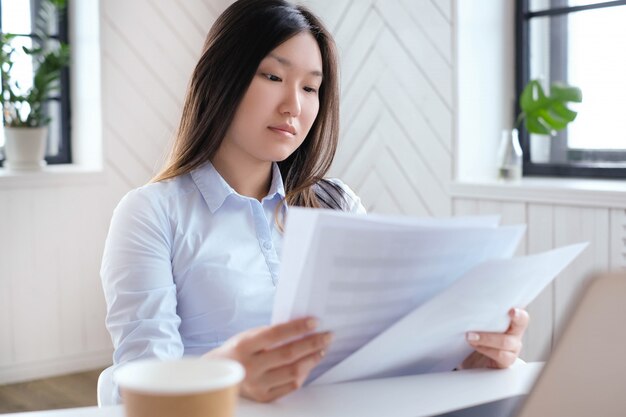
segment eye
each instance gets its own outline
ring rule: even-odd
[[[317,89],[316,88],[308,87],[304,87],[304,90],[309,93],[313,93],[313,94],[317,93]]]
[[[278,82],[282,81],[283,80],[279,77],[273,74],[269,73],[264,73],[263,76],[269,80],[271,81]]]

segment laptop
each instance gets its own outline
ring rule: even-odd
[[[455,412],[445,416],[464,417],[562,417],[626,417],[626,272],[601,274],[593,277],[582,292],[557,343],[541,373],[529,394]]]

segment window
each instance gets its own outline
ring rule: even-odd
[[[48,136],[48,144],[45,158],[48,164],[71,163],[70,132],[70,111],[69,68],[62,70],[59,93],[49,98],[47,105],[47,112],[51,119]],[[37,17],[41,7],[42,0],[0,0],[0,32],[18,34],[13,40],[14,44],[20,51],[22,46],[31,47],[36,46],[39,38],[36,34],[36,27]],[[25,89],[32,85],[33,64],[28,56],[22,55],[20,62],[16,62],[12,70],[15,78],[21,81],[20,86]],[[65,10],[56,16],[56,22],[46,29],[52,39],[68,43],[68,19],[66,6]],[[0,122],[0,146],[4,145],[4,134]],[[3,157],[0,153],[0,165]]]
[[[569,106],[578,111],[577,119],[565,129],[552,138],[529,134],[521,127],[520,137],[524,151],[524,175],[539,175],[583,177],[626,178],[626,130],[623,123],[626,110],[626,51],[623,45],[626,34],[626,1],[560,0],[517,0],[516,22],[517,26],[517,62],[516,89],[518,97],[529,79],[540,78],[545,88],[553,82],[560,81],[582,88],[583,103]]]

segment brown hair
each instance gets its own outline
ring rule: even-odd
[[[336,48],[331,36],[317,17],[305,7],[291,4],[283,0],[239,0],[226,9],[218,18],[207,36],[202,55],[193,73],[188,87],[180,124],[166,166],[151,182],[158,182],[186,174],[212,159],[219,147],[233,119],[235,113],[261,61],[275,48],[295,35],[304,31],[310,32],[316,40],[321,52],[323,64],[323,81],[319,91],[319,112],[309,132],[301,146],[285,160],[278,162],[286,193],[285,201],[288,205],[308,207],[323,207],[340,209],[345,207],[345,195],[340,187],[334,183],[324,179],[335,155],[339,131],[339,96],[338,63]]]

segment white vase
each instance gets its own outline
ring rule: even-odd
[[[497,159],[498,175],[501,178],[507,180],[520,180],[522,176],[523,152],[519,141],[517,128],[511,130],[502,130],[501,141],[499,146]]]
[[[14,170],[39,170],[46,165],[45,156],[48,127],[8,127],[4,126],[5,138],[5,158],[4,165],[7,169]]]
[[[551,137],[548,135],[542,135],[530,134],[530,158],[532,163],[550,163],[551,141]]]

